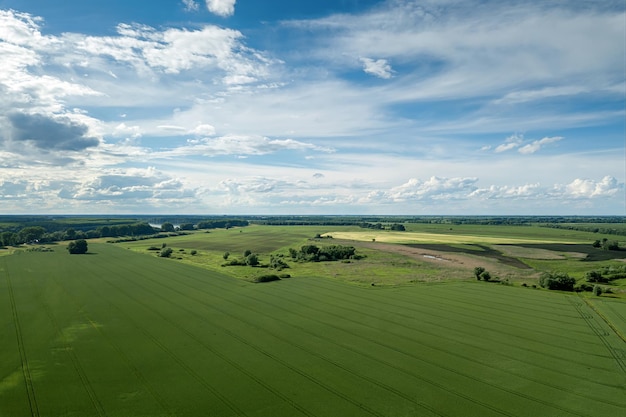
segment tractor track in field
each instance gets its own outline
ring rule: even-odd
[[[431,363],[426,361],[427,364],[445,369],[449,371],[470,379],[473,379],[479,382],[485,383],[493,387],[498,389],[503,390],[512,394],[520,396],[534,402],[538,402],[551,407],[560,409],[564,411],[575,415],[584,416],[575,411],[560,407],[552,403],[546,402],[542,400],[532,397],[524,395],[512,390],[507,390],[498,385],[492,384],[485,382],[464,374],[460,373],[452,368],[448,368],[437,365]],[[509,415],[504,410],[495,409],[489,405],[478,401],[470,397],[458,392],[452,392],[457,395],[463,398],[467,399],[480,405],[486,406],[486,407],[498,412],[502,414]],[[353,336],[362,338],[371,342],[382,346],[390,349],[398,351],[398,352],[409,356],[413,356],[416,360],[424,361],[423,359],[419,358],[407,353],[398,350],[392,346],[386,345],[374,340],[365,338],[354,333]],[[439,387],[439,388],[446,389],[446,391],[450,392],[449,388],[442,385],[437,385],[437,383],[433,381],[429,381],[414,375],[411,376],[416,377],[432,384]],[[164,284],[160,283],[159,284],[165,287],[172,291],[176,292],[183,296],[187,298],[192,298],[187,294],[181,293],[181,292]],[[395,389],[392,387],[384,386],[384,388],[393,393]],[[559,390],[569,392],[561,387],[560,387],[552,387]],[[367,380],[368,377],[356,374],[361,378]],[[245,324],[252,326],[244,320],[237,318]],[[202,304],[202,305],[206,306],[207,305],[200,300],[195,300]],[[319,357],[319,355],[314,352],[307,352]],[[327,358],[322,358],[330,363],[334,363]],[[153,292],[155,295],[164,299],[161,295]],[[284,340],[285,342],[297,347],[291,342]],[[571,394],[579,395],[581,394],[572,391]],[[255,311],[256,314],[265,314],[259,311]],[[242,307],[241,305],[237,305],[238,309]],[[322,324],[329,325],[328,323],[321,322]],[[211,308],[216,309],[214,306],[210,306]],[[280,338],[279,336],[273,335],[275,337]],[[252,310],[248,307],[244,307],[250,310]],[[217,309],[219,311],[224,314],[224,312]],[[197,290],[197,288],[189,287]],[[274,307],[276,306],[269,304]],[[196,313],[189,311],[194,314]],[[345,331],[349,334],[350,332]],[[260,301],[255,299],[254,299],[256,301]],[[420,405],[419,403],[415,405]],[[616,403],[612,405],[617,405]],[[361,324],[356,322],[354,323]]]
[[[420,321],[427,322],[432,326],[467,335],[470,338],[475,336],[475,334],[429,321],[424,319],[424,315],[420,315]],[[421,332],[457,343],[465,344],[471,347],[478,348],[477,346],[437,333],[421,330]],[[557,386],[541,380],[537,380],[517,373],[511,372],[513,374],[529,381],[554,388],[560,390],[564,390],[563,387]],[[364,315],[376,318],[376,316],[369,315],[361,310],[350,309],[345,307],[347,300],[343,298],[326,295],[326,298],[333,298],[341,302],[341,308],[357,312]],[[624,404],[613,403],[610,401],[598,399],[579,392],[569,391],[565,389],[565,391],[579,396],[583,396],[593,400],[606,402],[623,408]],[[479,361],[471,357],[467,357],[450,352],[452,356],[457,356],[489,368],[498,369],[487,363]],[[515,357],[499,351],[497,354],[503,357],[520,363],[525,366],[534,366],[533,364],[522,361]],[[415,317],[393,311],[385,310],[385,312],[399,316],[409,320],[415,320]],[[542,351],[531,349],[532,352],[544,356],[548,356],[562,360],[560,356],[548,354]],[[410,338],[414,342],[434,349],[443,350],[440,346],[434,346],[426,345],[422,341]],[[594,381],[590,382],[610,388],[624,388],[620,385],[618,386]],[[559,369],[558,373],[564,374],[574,378],[580,378],[580,375],[571,374]],[[497,341],[500,344],[510,347],[519,348],[519,344],[514,344]],[[409,330],[415,330],[410,327],[396,322],[396,324]],[[424,313],[428,315],[428,311],[411,310],[418,314]],[[394,304],[389,304],[392,306],[407,308]],[[326,303],[338,307],[339,304]],[[406,338],[404,334],[397,337]],[[470,324],[471,326],[478,327],[474,324]],[[480,327],[486,330],[491,329]],[[360,322],[352,321],[357,324]],[[571,363],[570,359],[567,363]],[[553,372],[558,372],[554,369]]]
[[[486,384],[514,395],[520,396],[534,402],[538,402],[552,407],[559,408],[572,414],[581,415],[574,411],[565,409],[545,401],[519,393],[518,391],[510,390],[460,372],[452,368],[429,362],[411,353],[403,351],[389,344],[384,343],[338,327],[330,323],[324,321],[311,319],[307,316],[302,315],[295,313],[291,310],[279,307],[273,304],[264,302],[276,309],[280,309],[295,315],[329,326],[358,338],[363,339],[429,365],[443,369],[463,377],[471,379],[477,382]],[[426,347],[432,349],[443,351],[450,355],[493,369],[498,370],[498,369],[490,365],[472,358],[457,354],[437,346],[431,346],[413,338],[395,334],[395,336]],[[542,381],[526,377],[527,376],[511,373],[522,379],[550,387],[559,391],[568,392],[573,395],[584,396],[596,401],[600,401],[598,399]],[[449,387],[440,384],[436,382],[425,379],[421,376],[409,373],[409,375],[422,380],[450,392]],[[323,339],[335,344],[332,340],[320,335],[309,332],[298,326],[284,322],[289,326],[301,329],[304,332]],[[343,347],[361,355],[383,363],[385,362],[354,349],[344,346]],[[455,391],[450,391],[455,394],[474,402],[481,404],[478,400],[464,395]],[[343,319],[357,325],[363,325],[360,322],[343,317]],[[407,371],[392,364],[386,364],[406,374]],[[624,405],[605,400],[600,400],[619,407]],[[367,315],[360,310],[346,308],[348,310]],[[395,323],[409,330],[414,330],[411,328]],[[501,410],[496,411],[506,414],[507,413]],[[263,302],[254,298],[253,300]],[[370,317],[375,318],[375,316],[369,315]],[[345,298],[341,300],[345,303]],[[336,306],[336,304],[327,303]],[[345,308],[342,304],[341,308]]]
[[[579,296],[576,302],[573,297],[568,297],[568,299],[583,319],[591,329],[600,339],[619,367],[622,372],[626,374],[626,359],[623,350],[615,349],[606,338],[611,334],[603,329],[595,322],[595,318],[583,309],[585,307],[597,313],[600,318],[612,329],[609,323],[585,300]],[[619,337],[619,333],[615,334]]]
[[[363,338],[371,342],[393,350],[397,350],[393,346],[382,344],[377,340],[369,339],[357,334],[352,333],[346,330],[338,328],[332,324],[324,321],[310,319],[308,316],[299,315],[299,316],[337,329],[353,335],[356,337]],[[551,384],[524,376],[513,373],[513,374],[528,381],[541,384],[562,391],[569,392],[574,395],[585,396],[593,400],[600,401],[596,398],[590,397],[583,394],[565,389],[562,387]],[[469,357],[462,356],[450,351],[445,351],[450,355],[462,358],[488,368],[497,369],[487,363],[481,362]],[[424,346],[433,349],[444,350],[439,346],[431,346],[413,338],[409,338],[403,335],[394,335],[396,336]],[[448,368],[425,361],[428,364],[434,366],[451,371],[465,377],[473,378],[450,368]],[[278,307],[270,303],[264,302],[267,304],[277,309],[281,309],[297,316],[298,314],[290,310]],[[410,353],[398,351],[401,353],[421,361],[424,361],[422,358],[414,356]],[[348,309],[347,309],[361,314],[368,315],[361,310]],[[353,323],[363,325],[360,322],[343,318],[345,320]],[[517,360],[510,356],[505,356],[510,359],[515,360],[523,364],[527,365],[525,362]],[[341,308],[345,308],[345,299],[339,299],[342,303]],[[411,328],[397,323],[396,324],[409,330],[415,330]],[[622,407],[624,405],[610,402],[613,405]],[[263,302],[263,301],[252,298],[250,298],[256,301]],[[458,343],[458,340],[450,339],[448,339]],[[336,304],[327,303],[334,306],[339,306]],[[375,318],[376,316],[369,315],[370,317]],[[485,382],[481,380],[477,380],[477,382]],[[499,389],[503,389],[499,386],[495,387]],[[532,398],[533,402],[538,400]],[[570,375],[573,377],[578,377],[574,375]],[[260,314],[263,312],[256,311]],[[294,327],[298,326],[290,325]],[[511,392],[517,394],[517,392]],[[601,401],[607,402],[606,400]]]
[[[31,417],[39,417],[40,415],[39,408],[33,384],[33,380],[24,345],[22,334],[22,330],[15,300],[14,293],[6,260],[5,258],[3,261],[4,265],[5,277],[7,284],[16,336],[21,363],[21,367],[27,394]]]
[[[32,279],[32,276],[30,276],[29,284],[35,293],[35,297],[43,309],[54,328],[56,333],[63,344],[63,350],[67,355],[80,380],[82,385],[90,400],[98,416],[105,417],[106,413],[93,388],[72,346],[69,344],[48,304],[44,302],[39,291],[35,289]]]

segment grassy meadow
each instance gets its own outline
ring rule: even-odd
[[[586,260],[579,251],[590,245],[597,234],[535,227],[482,228],[478,237],[470,226],[435,227],[423,230],[411,227],[407,232],[376,232],[349,226],[262,226],[195,232],[188,235],[112,244],[91,239],[87,255],[68,255],[64,244],[48,245],[52,252],[17,251],[0,259],[0,416],[391,416],[622,416],[626,405],[626,305],[618,281],[614,294],[567,293],[520,286],[536,282],[536,274],[545,268],[567,270],[580,277],[586,269],[623,262],[617,259]],[[272,270],[245,266],[222,266],[227,251],[232,259],[251,249],[263,262],[306,244],[324,245],[353,243],[362,259],[345,262],[296,263],[285,257],[290,267],[281,271],[292,276],[276,282],[256,284],[251,279]],[[507,285],[475,281],[470,270],[477,263],[512,279]],[[524,261],[528,269],[502,263],[503,256]],[[170,259],[156,256],[163,244],[174,250]],[[407,240],[398,241],[394,236],[402,233]],[[310,240],[318,234],[334,237]]]

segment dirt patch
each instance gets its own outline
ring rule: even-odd
[[[452,246],[443,244],[409,244],[408,246],[425,250],[431,250],[439,252],[460,253],[487,258],[494,259],[503,264],[520,269],[530,269],[532,268],[517,258],[513,257],[507,256],[500,251],[490,247],[482,245],[471,245],[477,247],[471,249],[467,247]]]
[[[499,257],[493,256],[494,252],[505,258],[510,263],[500,262],[507,266],[514,264],[517,268],[528,269],[531,267],[516,259],[517,263],[510,261],[513,258],[505,257],[498,252],[485,247],[479,248],[482,250],[473,250],[451,247],[447,245],[436,245],[396,244],[376,242],[352,241],[344,241],[354,246],[377,250],[385,252],[400,254],[419,261],[423,261],[436,264],[442,267],[446,267],[470,271],[472,274],[474,268],[478,266],[488,267],[496,273],[510,273],[510,268],[500,268],[497,261],[500,261]]]

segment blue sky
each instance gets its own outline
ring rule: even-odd
[[[624,1],[325,0],[312,2],[268,0],[220,0],[96,1],[0,0],[0,213],[116,214],[133,213],[239,214],[409,214],[490,215],[573,214],[582,215],[625,214],[626,22]]]

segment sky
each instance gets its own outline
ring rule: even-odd
[[[0,0],[0,214],[243,214],[466,215],[626,215],[626,7],[623,0],[418,0],[154,0],[148,1]]]

